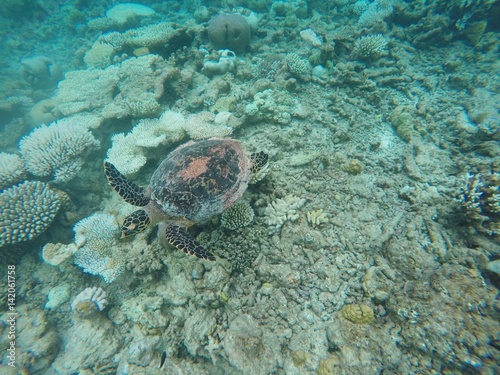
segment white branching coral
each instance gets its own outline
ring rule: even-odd
[[[122,274],[125,269],[125,260],[119,246],[116,246],[115,237],[118,227],[114,217],[110,215],[97,213],[80,221],[74,226],[75,238],[75,244],[78,249],[74,255],[74,263],[83,269],[83,271],[94,275],[99,275],[108,283],[113,282],[116,278]]]
[[[385,37],[381,34],[374,35],[369,35],[363,36],[359,38],[355,41],[354,47],[352,52],[354,57],[362,59],[367,59],[379,57],[383,55],[387,54],[387,41]]]
[[[25,179],[27,173],[26,172],[23,161],[21,159],[18,154],[11,154],[0,152],[0,191],[15,184]]]
[[[72,179],[78,172],[81,168],[83,161],[82,157],[92,150],[98,148],[100,144],[98,140],[94,138],[91,132],[84,127],[77,124],[71,125],[66,122],[58,122],[48,125],[42,125],[20,140],[19,147],[21,154],[27,170],[34,175],[40,177],[52,176],[56,181],[62,182],[66,182]]]
[[[108,304],[105,291],[101,288],[93,287],[91,288],[87,288],[77,295],[71,304],[71,309],[79,316],[84,318],[88,318],[97,313],[104,310]]]
[[[281,199],[278,199],[270,203],[266,208],[264,212],[267,225],[269,226],[269,233],[278,232],[286,221],[296,221],[299,217],[297,210],[301,208],[305,203],[305,199],[297,197],[292,195],[288,195]]]
[[[36,237],[42,233],[50,226],[60,207],[60,203],[56,193],[50,190],[46,184],[38,181],[26,181],[23,183],[12,187],[3,191],[0,195],[0,247],[30,240]]]

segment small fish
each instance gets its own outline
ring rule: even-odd
[[[167,354],[165,350],[162,354],[159,368],[161,369],[165,362]]]

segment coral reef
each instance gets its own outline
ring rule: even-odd
[[[51,176],[55,181],[62,182],[66,182],[74,178],[81,168],[83,164],[83,157],[89,152],[99,147],[100,143],[86,128],[77,124],[72,125],[62,121],[53,123],[48,126],[42,125],[20,140],[19,147],[27,171],[38,177]]]
[[[46,184],[38,181],[26,181],[23,183],[4,190],[0,195],[0,205],[2,208],[0,224],[0,247],[9,244],[15,244],[33,239],[48,229],[59,209],[60,203],[56,194],[50,190]]]
[[[237,53],[243,53],[249,44],[251,36],[251,28],[245,17],[238,14],[220,14],[222,15],[217,15],[210,19],[207,30],[209,39],[210,41],[216,49],[228,49]]]
[[[269,226],[270,233],[277,232],[281,230],[281,228],[286,221],[290,221],[292,222],[296,221],[299,217],[297,210],[301,208],[305,203],[305,199],[290,195],[288,195],[281,199],[278,199],[272,202],[266,207],[264,212],[267,225]]]
[[[95,287],[87,288],[77,295],[74,299],[71,304],[71,308],[77,316],[82,317],[87,319],[92,317],[95,314],[104,310],[108,303],[106,299],[106,292],[101,288]]]
[[[254,212],[252,208],[249,203],[245,201],[236,202],[236,203],[224,211],[221,216],[221,225],[225,228],[233,230],[247,226],[253,221],[254,216]]]

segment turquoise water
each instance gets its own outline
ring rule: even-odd
[[[61,2],[25,0],[0,2],[2,78],[0,88],[0,262],[3,290],[0,300],[0,374],[494,374],[500,372],[500,267],[499,26],[500,2],[491,0],[463,1],[273,1]]]

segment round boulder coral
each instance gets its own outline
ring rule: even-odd
[[[208,28],[208,36],[210,41],[216,49],[228,49],[237,53],[243,53],[250,42],[251,34],[251,29],[247,20],[242,16],[238,14],[222,14],[214,17],[209,21]]]
[[[2,208],[0,224],[0,247],[30,240],[44,232],[51,224],[58,211],[60,204],[57,194],[51,191],[46,184],[38,181],[28,181],[5,190],[0,195],[0,205]]]
[[[221,217],[221,225],[225,228],[233,230],[249,225],[253,220],[254,216],[254,212],[251,206],[246,202],[238,202],[224,211]]]

